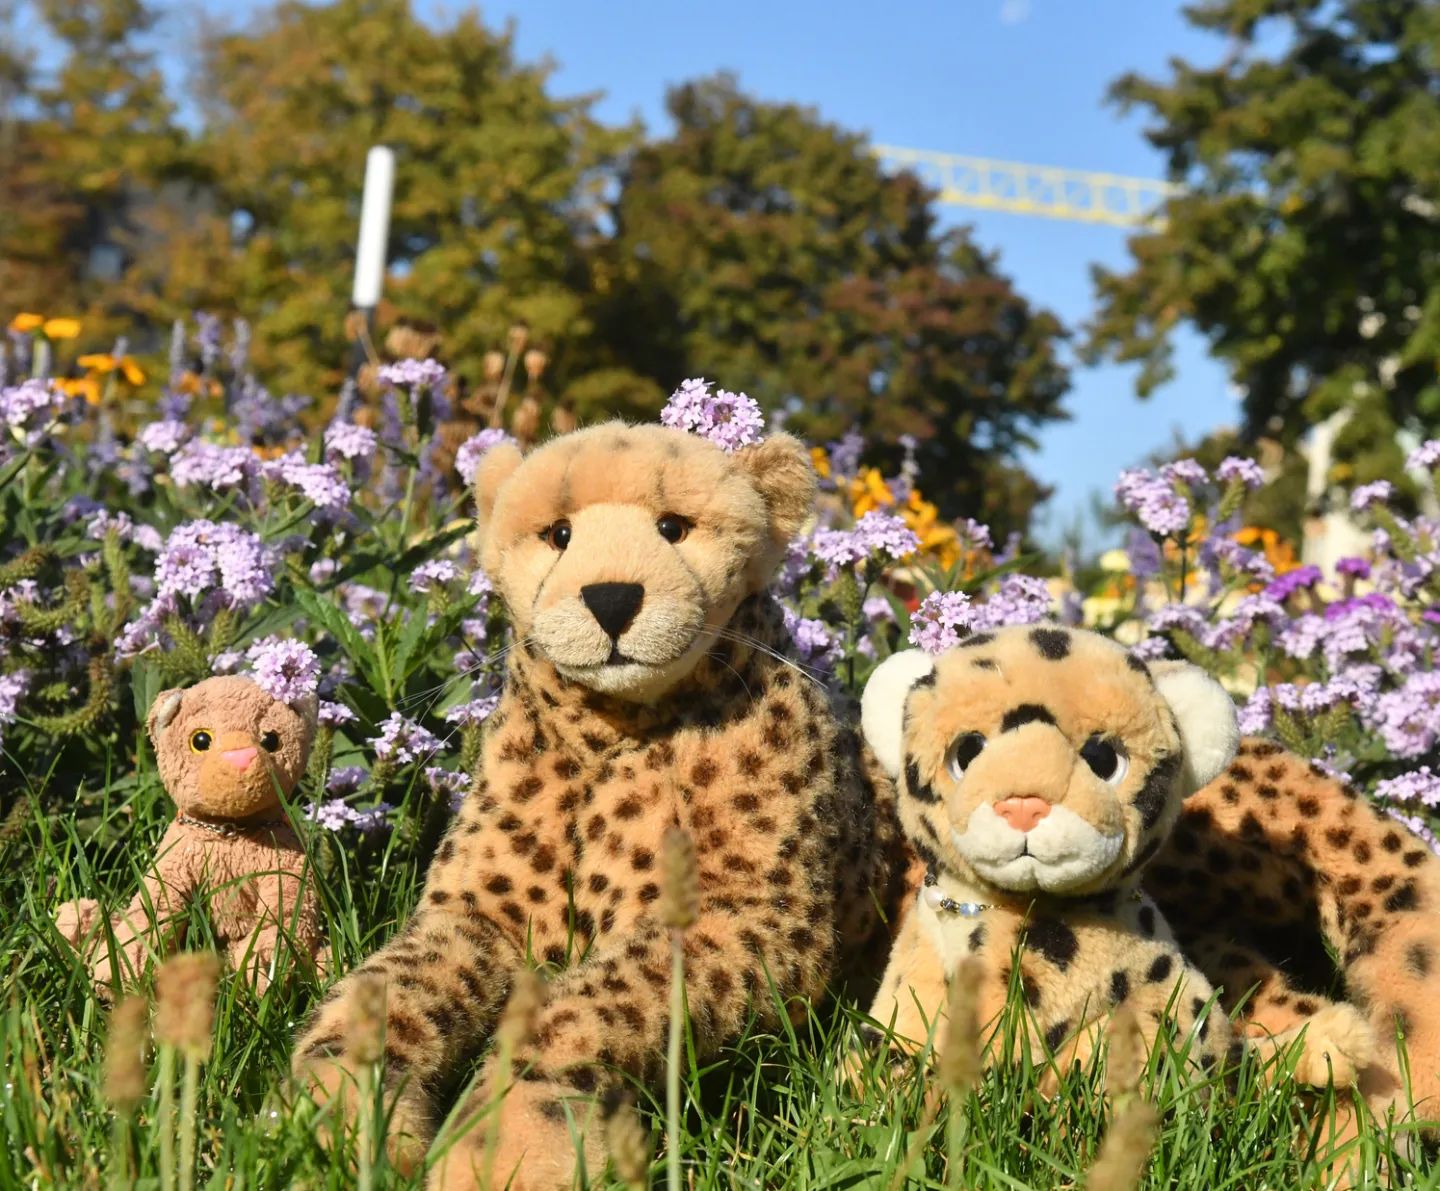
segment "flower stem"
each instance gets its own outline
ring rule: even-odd
[[[158,1072],[157,1081],[159,1093],[158,1116],[160,1155],[160,1181],[161,1191],[175,1191],[175,1150],[176,1124],[174,1092],[176,1047],[169,1044],[161,1044],[158,1049]]]
[[[187,1054],[184,1060],[180,1111],[179,1162],[178,1182],[180,1191],[193,1191],[194,1183],[198,1102],[198,1080],[200,1063],[197,1057]]]
[[[685,1009],[684,986],[684,946],[683,929],[671,929],[672,974],[670,996],[666,1083],[667,1137],[666,1157],[667,1167],[667,1180],[669,1191],[682,1191],[682,1179],[679,1154],[680,1128],[680,1068],[683,1020]]]

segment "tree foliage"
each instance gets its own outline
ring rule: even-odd
[[[1344,466],[1365,480],[1398,470],[1397,428],[1435,430],[1440,420],[1440,65],[1440,6],[1408,0],[1198,0],[1184,10],[1192,25],[1229,37],[1229,52],[1211,69],[1173,60],[1168,79],[1121,78],[1112,93],[1123,109],[1142,108],[1151,120],[1146,136],[1168,156],[1170,178],[1187,188],[1165,205],[1165,224],[1132,238],[1129,272],[1095,271],[1101,307],[1088,337],[1091,354],[1141,363],[1139,391],[1146,395],[1171,374],[1170,334],[1182,321],[1197,327],[1243,389],[1246,438],[1268,433],[1293,441],[1309,424],[1344,410],[1352,416],[1339,445]]]
[[[929,193],[911,174],[886,175],[859,136],[836,128],[800,106],[757,102],[723,76],[673,88],[667,100],[675,131],[638,149],[622,175],[600,325],[618,357],[636,371],[658,377],[690,371],[725,380],[737,377],[764,406],[792,411],[793,425],[814,438],[836,438],[850,428],[890,442],[907,433],[918,439],[922,482],[949,513],[979,516],[1004,529],[1022,527],[1043,489],[1015,463],[1037,427],[1057,417],[1068,377],[1055,356],[1061,328],[1052,315],[1032,309],[964,233],[938,231]]]

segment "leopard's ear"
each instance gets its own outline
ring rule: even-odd
[[[483,454],[476,469],[472,484],[476,502],[477,544],[483,550],[489,523],[501,488],[519,467],[523,459],[520,449],[512,443],[505,442],[492,447]]]
[[[1187,662],[1151,662],[1149,668],[1158,689],[1173,713],[1181,736],[1186,760],[1185,779],[1187,794],[1203,787],[1225,770],[1235,756],[1240,740],[1235,703],[1221,685],[1199,668]]]
[[[915,682],[934,672],[934,660],[922,650],[908,650],[891,656],[878,666],[867,683],[862,698],[862,730],[865,738],[883,768],[893,777],[898,777],[902,768],[904,751],[904,722],[906,701]]]

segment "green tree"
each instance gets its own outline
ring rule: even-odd
[[[886,443],[907,432],[918,438],[923,487],[948,513],[984,517],[1003,530],[1023,527],[1044,490],[1016,461],[1039,427],[1059,416],[1068,378],[1055,353],[1063,330],[1053,315],[1033,309],[964,233],[938,231],[929,194],[913,175],[884,173],[860,136],[839,130],[800,106],[755,102],[724,76],[675,88],[667,98],[675,132],[641,147],[626,164],[614,208],[614,235],[606,250],[596,322],[618,365],[667,385],[696,373],[748,392],[768,408],[792,411],[791,426],[823,440],[854,428]]]
[[[1244,438],[1268,434],[1290,443],[1313,422],[1344,410],[1351,416],[1336,449],[1345,478],[1363,481],[1399,472],[1396,429],[1440,429],[1440,6],[1430,0],[1200,0],[1184,10],[1192,25],[1229,37],[1230,50],[1218,67],[1200,68],[1176,60],[1167,79],[1121,78],[1111,93],[1123,109],[1142,108],[1151,120],[1146,137],[1168,155],[1169,176],[1186,190],[1165,205],[1165,223],[1132,238],[1129,272],[1095,271],[1100,306],[1087,340],[1091,355],[1141,363],[1139,390],[1145,396],[1171,375],[1170,336],[1182,321],[1198,329],[1244,391]]]
[[[137,205],[154,189],[183,171],[184,140],[152,55],[139,44],[156,19],[144,0],[40,0],[37,16],[62,53],[57,69],[46,78],[25,67],[21,55],[0,49],[0,290],[14,306],[58,314],[114,309],[117,293],[111,285],[126,269],[125,243]]]
[[[443,328],[447,355],[467,366],[504,341],[507,327],[521,321],[552,354],[552,372],[561,380],[582,370],[589,335],[584,298],[591,285],[586,247],[594,235],[602,171],[628,134],[602,128],[590,117],[588,100],[557,100],[546,93],[546,70],[516,63],[510,34],[491,33],[469,12],[443,28],[419,21],[407,0],[341,0],[316,6],[286,0],[244,32],[224,32],[206,39],[202,74],[214,91],[206,109],[205,153],[224,217],[241,231],[231,284],[233,308],[253,318],[264,359],[283,384],[311,388],[333,384],[347,360],[342,320],[348,304],[365,156],[371,145],[386,144],[396,150],[397,175],[390,235],[387,295],[395,309]]]

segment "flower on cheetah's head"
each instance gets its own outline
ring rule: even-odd
[[[746,395],[721,389],[711,394],[711,383],[701,378],[691,378],[684,381],[672,395],[659,416],[662,424],[694,433],[711,441],[729,453],[761,441],[764,419],[758,403]]]

